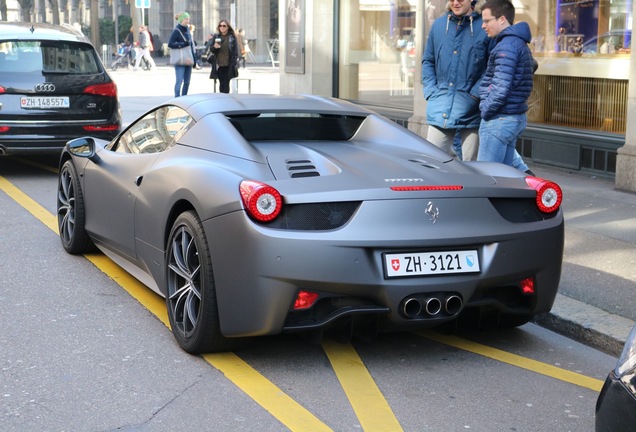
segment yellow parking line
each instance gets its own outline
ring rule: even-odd
[[[57,220],[56,216],[52,214],[38,203],[31,198],[8,181],[4,177],[0,176],[0,189],[4,191],[5,193],[39,220],[57,234],[58,233]]]
[[[347,344],[339,344],[335,342],[326,340],[322,345],[341,384],[361,424],[362,429],[367,432],[372,431],[402,431],[402,427],[362,361],[351,345]]]
[[[534,360],[487,346],[454,336],[443,335],[432,331],[415,332],[421,336],[438,342],[509,364],[532,371],[537,373],[599,392],[603,386],[603,381]]]
[[[233,353],[222,353],[218,354],[207,354],[203,356],[205,360],[220,371],[231,381],[280,421],[292,431],[330,431],[331,429],[258,372]]]

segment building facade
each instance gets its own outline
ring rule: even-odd
[[[531,49],[540,66],[535,75],[533,93],[530,99],[529,125],[517,146],[527,160],[614,178],[618,189],[636,190],[636,143],[632,137],[636,112],[632,107],[634,99],[632,82],[636,83],[636,70],[631,57],[631,32],[635,6],[631,0],[513,0],[517,11],[516,20],[529,23],[533,34]],[[446,10],[447,0],[280,0],[281,92],[333,95],[367,105],[405,125],[415,132],[425,135],[427,128],[425,116],[426,106],[421,87],[421,58],[430,24]],[[298,44],[292,18],[293,8],[302,8],[302,47],[293,49],[304,53],[303,68],[288,67],[288,63],[298,61],[288,56],[287,44]]]

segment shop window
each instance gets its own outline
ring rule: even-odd
[[[419,77],[420,54],[416,53],[415,22],[418,0],[343,0],[341,3],[340,46],[339,97],[362,102],[412,110],[414,83]]]

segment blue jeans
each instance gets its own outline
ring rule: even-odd
[[[526,127],[527,123],[527,118],[525,113],[517,115],[503,115],[497,116],[490,120],[482,120],[480,125],[479,134],[479,149],[477,159],[479,161],[485,161],[498,162],[513,166],[513,161],[516,150],[516,143],[517,139]]]
[[[176,80],[174,89],[175,97],[183,96],[187,95],[191,79],[191,77],[193,66],[175,65],[174,68],[175,68]]]

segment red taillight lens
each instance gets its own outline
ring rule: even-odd
[[[524,295],[531,295],[535,294],[535,282],[533,278],[526,278],[521,281],[520,286],[521,290]]]
[[[111,82],[112,83],[108,83],[93,85],[89,86],[84,89],[83,93],[92,94],[110,97],[117,97],[117,87],[115,83]]]
[[[315,302],[318,299],[319,295],[318,293],[306,291],[299,291],[296,297],[293,308],[294,310],[298,310],[310,308]]]
[[[9,126],[0,126],[0,133],[4,133],[9,131]]]
[[[268,222],[276,218],[280,213],[282,209],[282,198],[279,192],[274,188],[264,183],[253,181],[243,181],[240,185],[240,192],[243,203],[249,215],[260,222]]]
[[[92,125],[84,126],[83,129],[90,132],[101,131],[111,131],[118,130],[120,126],[117,124],[110,124],[106,125]]]
[[[0,94],[2,93],[6,93],[6,89],[2,86],[0,86]]]
[[[535,190],[537,194],[536,197],[536,202],[540,211],[546,213],[552,213],[558,210],[562,201],[563,196],[561,188],[556,183],[535,177],[530,176],[525,179],[527,184]]]

